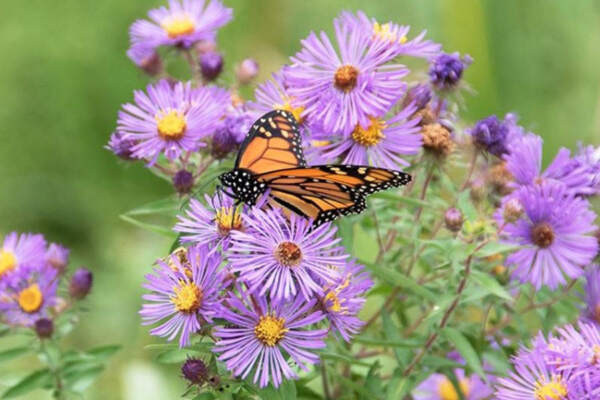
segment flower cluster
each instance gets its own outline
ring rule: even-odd
[[[0,249],[0,321],[10,326],[38,329],[38,325],[43,326],[57,317],[67,306],[66,300],[58,295],[58,287],[64,279],[69,261],[69,250],[58,244],[48,243],[42,234],[20,234],[13,232],[5,237]],[[89,293],[92,284],[90,271],[83,268],[74,273],[67,284],[70,298],[74,300],[82,299]],[[48,335],[48,331],[44,331],[44,335]],[[86,274],[87,278],[81,277]]]
[[[600,331],[597,326],[580,322],[578,326],[567,325],[556,330],[556,334],[547,338],[540,332],[533,341],[531,348],[522,348],[512,360],[515,369],[508,377],[499,379],[496,394],[497,400],[517,400],[559,399],[572,400],[595,399],[600,397],[600,372],[597,365],[600,346]]]

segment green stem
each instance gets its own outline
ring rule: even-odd
[[[63,382],[61,377],[60,362],[57,364],[54,359],[52,355],[48,350],[46,345],[46,341],[42,339],[40,342],[41,344],[41,349],[47,361],[48,366],[51,372],[54,377],[54,388],[53,397],[58,400],[65,400],[66,398],[64,392]]]

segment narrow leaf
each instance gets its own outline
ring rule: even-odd
[[[38,370],[28,375],[10,388],[2,394],[2,398],[12,398],[16,397],[21,396],[33,390],[41,387],[45,385],[50,382],[51,378],[51,374],[49,369],[45,368],[45,369]]]
[[[31,350],[30,347],[18,347],[10,349],[0,352],[0,362],[2,362],[10,360],[18,357],[23,355],[27,353]]]
[[[396,271],[395,270],[371,263],[367,263],[361,260],[361,263],[365,264],[377,277],[395,286],[397,286],[410,291],[419,296],[434,302],[438,299],[435,294],[419,284],[411,278]]]
[[[480,359],[470,342],[466,339],[462,333],[456,329],[447,326],[443,331],[444,336],[450,341],[465,360],[468,366],[483,379],[487,382],[487,377],[485,373]]]

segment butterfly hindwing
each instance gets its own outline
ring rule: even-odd
[[[366,206],[365,197],[374,192],[404,185],[410,181],[410,176],[404,172],[364,166],[342,165],[324,165],[304,168],[294,168],[264,173],[256,177],[258,181],[265,184],[270,189],[269,196],[277,205],[313,220],[316,226],[344,215],[362,212]]]
[[[302,148],[302,142],[297,123],[291,113],[283,110],[274,110],[264,115],[253,124],[246,138],[242,144],[235,165],[235,169],[245,169],[256,175],[272,171],[306,166]]]

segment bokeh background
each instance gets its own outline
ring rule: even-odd
[[[95,288],[87,301],[90,311],[70,339],[72,345],[84,348],[116,342],[124,345],[103,376],[85,394],[89,399],[174,399],[185,390],[176,366],[160,366],[152,362],[152,353],[142,348],[148,343],[161,342],[148,335],[138,316],[142,279],[155,259],[168,253],[170,240],[120,221],[119,214],[145,203],[166,197],[172,192],[169,184],[148,173],[141,165],[124,164],[103,148],[114,126],[119,105],[131,99],[133,89],[142,88],[148,81],[124,55],[128,45],[128,26],[137,18],[143,18],[148,10],[163,3],[159,0],[59,0],[29,0],[25,2],[1,1],[0,13],[0,235],[12,230],[41,232],[71,248],[73,265],[86,265],[95,272]],[[600,1],[387,0],[363,1],[224,0],[234,11],[234,21],[219,32],[219,44],[229,68],[245,57],[254,57],[261,66],[260,82],[277,69],[299,48],[299,41],[312,30],[332,31],[331,21],[342,9],[361,9],[382,22],[390,20],[413,26],[412,34],[426,28],[430,38],[443,44],[446,50],[470,54],[475,60],[465,76],[474,93],[465,93],[464,119],[470,122],[493,113],[517,112],[523,125],[544,137],[546,163],[562,145],[573,149],[578,141],[600,144]],[[0,384],[13,381],[37,364],[36,358],[28,358],[0,365]],[[27,398],[47,398],[40,391]],[[222,79],[231,80],[231,67]]]

